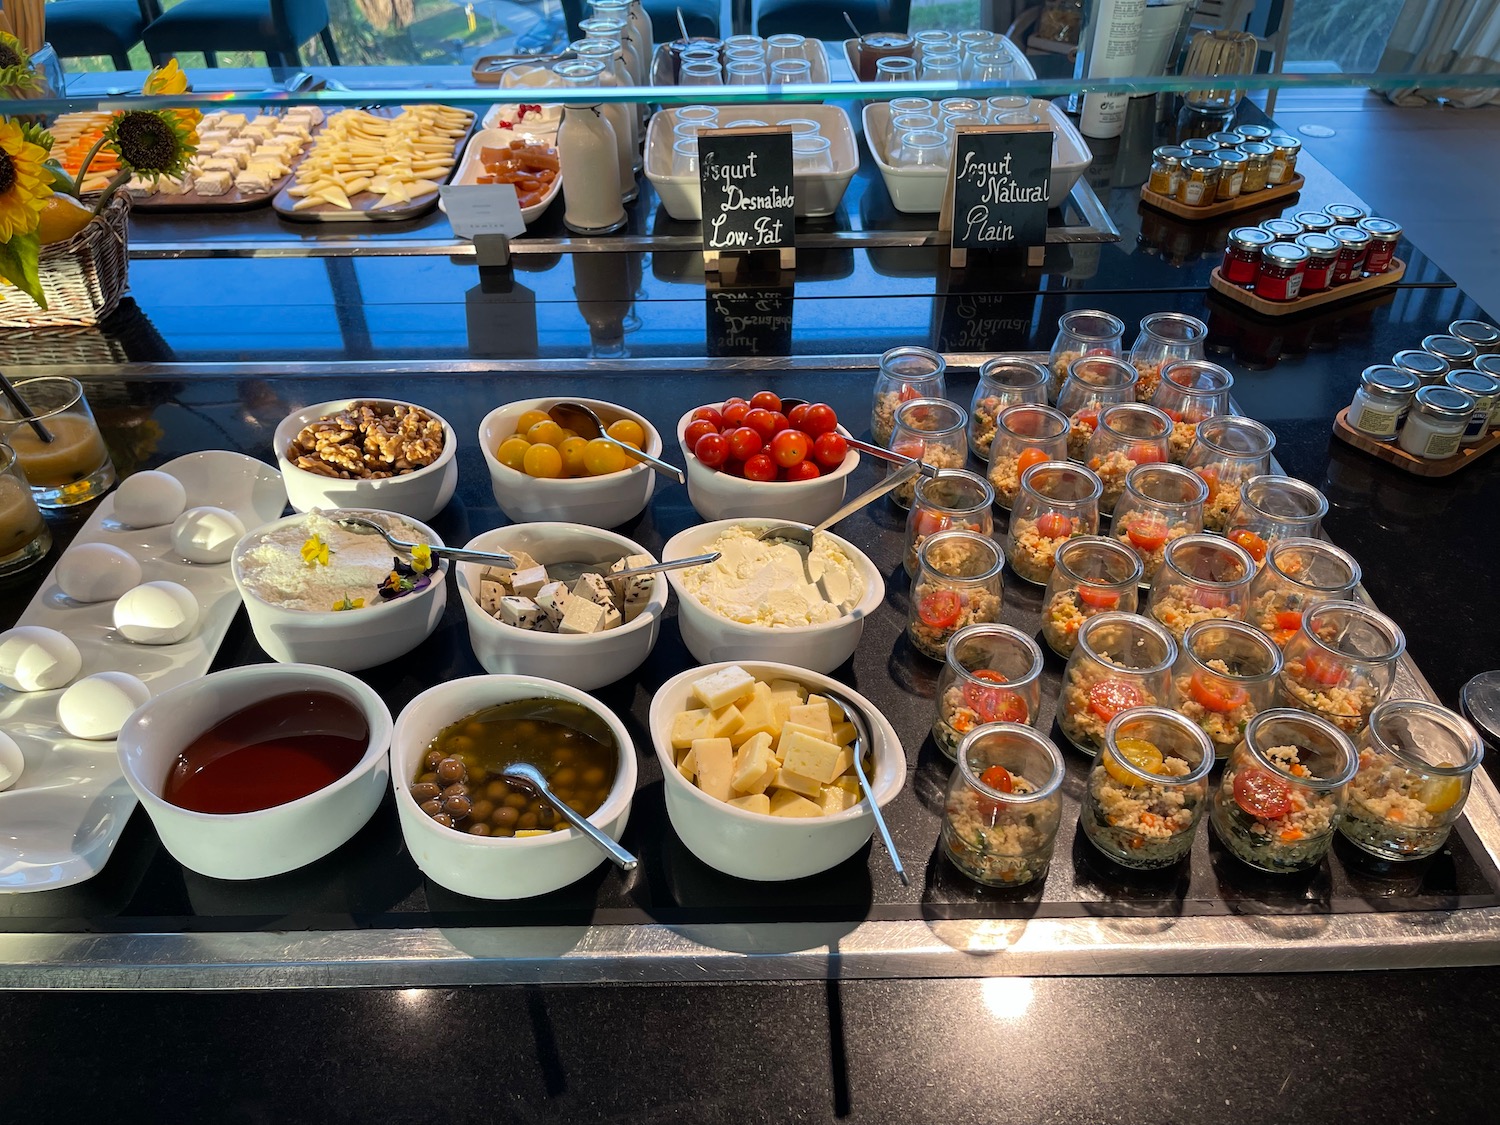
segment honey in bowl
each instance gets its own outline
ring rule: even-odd
[[[618,744],[606,721],[591,709],[570,700],[540,698],[513,701],[484,708],[440,730],[424,753],[410,790],[423,812],[443,826],[477,836],[535,836],[568,828],[568,823],[551,803],[500,778],[501,770],[516,763],[528,763],[539,770],[558,799],[586,818],[602,806],[614,783],[618,767]]]
[[[256,702],[230,715],[196,737],[175,759],[166,780],[162,796],[169,802],[190,811],[214,814],[243,814],[282,805],[317,792],[351,772],[363,758],[369,743],[369,723],[357,704],[328,691],[309,690],[287,693]]]

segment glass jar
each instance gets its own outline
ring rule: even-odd
[[[1219,150],[1226,150],[1237,149],[1238,145],[1246,139],[1239,134],[1231,131],[1220,131],[1209,134],[1206,139],[1217,145]]]
[[[1219,757],[1227,757],[1242,738],[1250,719],[1273,706],[1282,659],[1281,650],[1260,630],[1242,621],[1204,621],[1190,627],[1184,635],[1173,672],[1173,708],[1203,731]]]
[[[1489,417],[1500,390],[1500,379],[1477,370],[1470,369],[1449,372],[1445,380],[1446,386],[1469,395],[1473,402],[1473,408],[1462,436],[1462,444],[1474,444],[1485,438],[1488,432]]]
[[[981,885],[1005,888],[1018,887],[1044,879],[1050,865],[1061,816],[1061,786],[1066,773],[1061,753],[1046,737],[1030,727],[1010,722],[982,726],[969,734],[957,750],[958,768],[953,771],[947,792],[941,834],[942,851],[960,872]]]
[[[1058,547],[1073,537],[1097,534],[1099,523],[1098,499],[1101,489],[1098,477],[1086,468],[1065,462],[1045,462],[1023,471],[1020,489],[1010,518],[1005,541],[1006,553],[1013,571],[1020,579],[1044,586],[1049,580]]]
[[[9,576],[35,565],[46,557],[52,545],[52,534],[39,508],[31,487],[13,449],[0,440],[0,575]]]
[[[1294,244],[1307,251],[1308,257],[1305,263],[1301,285],[1301,293],[1319,292],[1330,288],[1340,252],[1340,242],[1329,234],[1314,232],[1305,232],[1296,237]]]
[[[1422,385],[1433,385],[1442,383],[1451,366],[1446,358],[1426,349],[1405,349],[1394,354],[1392,361],[1393,365],[1414,375]]]
[[[1190,156],[1215,156],[1219,148],[1218,143],[1205,138],[1195,137],[1180,141],[1180,147],[1188,151]]]
[[[1216,155],[1221,164],[1220,175],[1215,200],[1221,202],[1238,198],[1243,193],[1244,176],[1248,158],[1245,154],[1237,150],[1223,149]]]
[[[996,433],[996,421],[1000,412],[1013,405],[1024,403],[1046,404],[1047,370],[1039,363],[1023,356],[1001,355],[988,360],[979,368],[979,381],[973,396],[969,413],[969,443],[971,454],[985,462],[991,457],[991,446]]]
[[[1395,259],[1395,250],[1403,232],[1401,225],[1391,220],[1377,217],[1367,217],[1358,222],[1358,228],[1370,236],[1370,241],[1364,267],[1365,272],[1372,275],[1387,273]]]
[[[1101,512],[1112,513],[1116,502],[1124,492],[1127,475],[1140,465],[1165,463],[1173,424],[1171,419],[1155,407],[1142,403],[1125,403],[1100,407],[1099,424],[1086,449],[1085,461],[1100,479],[1102,489],[1099,502]]]
[[[1478,357],[1474,362],[1474,369],[1500,380],[1500,355],[1485,354]],[[1492,429],[1500,425],[1500,396],[1492,404],[1487,426]]]
[[[1339,225],[1331,216],[1321,211],[1300,211],[1292,214],[1291,219],[1299,224],[1305,232],[1327,234],[1334,226]]]
[[[1055,409],[1042,405],[1026,403],[1005,408],[999,415],[995,438],[992,443],[987,478],[994,491],[996,504],[1007,511],[1012,508],[1019,492],[1021,477],[1028,468],[1046,461],[1066,461],[1069,426],[1067,418]]]
[[[1240,227],[1230,230],[1222,264],[1220,268],[1221,276],[1232,284],[1249,287],[1253,286],[1258,275],[1264,249],[1274,241],[1273,236],[1258,227]]]
[[[1161,566],[1153,580],[1146,610],[1147,615],[1162,624],[1176,640],[1181,641],[1188,628],[1203,620],[1243,620],[1247,608],[1249,588],[1256,572],[1255,562],[1244,549],[1218,536],[1197,533],[1167,543]]]
[[[1208,328],[1200,319],[1184,314],[1169,311],[1149,314],[1140,321],[1139,332],[1129,356],[1130,361],[1140,375],[1135,389],[1138,402],[1151,402],[1159,384],[1162,368],[1181,360],[1202,360]]]
[[[959,630],[969,625],[998,622],[1003,598],[1002,571],[1005,560],[1000,548],[987,536],[972,531],[954,530],[930,535],[919,552],[919,568],[911,589],[907,633],[914,650],[937,661],[944,660],[949,639]]]
[[[1089,619],[1105,612],[1137,613],[1142,565],[1135,553],[1110,539],[1094,536],[1082,536],[1063,543],[1056,551],[1054,567],[1043,597],[1042,637],[1054,652],[1065,658],[1070,657],[1076,645],[1078,629]]]
[[[1176,197],[1177,202],[1185,206],[1196,207],[1207,207],[1216,201],[1222,164],[1216,156],[1196,155],[1188,157],[1182,161],[1182,174]]]
[[[1199,359],[1175,361],[1164,366],[1162,379],[1151,402],[1174,422],[1168,451],[1170,461],[1182,465],[1196,440],[1197,424],[1210,417],[1229,414],[1229,401],[1233,378],[1226,369],[1214,363]]]
[[[1270,455],[1275,445],[1275,435],[1259,422],[1238,415],[1221,415],[1199,422],[1194,446],[1190,449],[1184,464],[1202,478],[1209,487],[1209,496],[1205,506],[1204,523],[1206,530],[1223,533],[1239,503],[1240,486],[1246,479],[1269,472]]]
[[[1445,361],[1448,366],[1443,375],[1449,370],[1470,368],[1479,355],[1474,346],[1458,337],[1446,334],[1431,334],[1421,341],[1421,349]],[[1431,382],[1441,382],[1440,377]]]
[[[1320,602],[1304,612],[1299,632],[1284,646],[1285,660],[1280,679],[1280,697],[1286,705],[1315,713],[1352,735],[1363,729],[1373,708],[1386,697],[1394,680],[1397,662],[1404,651],[1404,635],[1394,621],[1363,604],[1352,600]]]
[[[1323,210],[1331,217],[1335,219],[1337,224],[1353,226],[1366,217],[1368,212],[1356,205],[1344,203],[1327,205]]]
[[[1202,530],[1203,507],[1208,495],[1207,485],[1197,475],[1182,467],[1173,465],[1144,464],[1129,473],[1123,494],[1114,509],[1110,535],[1136,554],[1142,565],[1141,584],[1149,586],[1162,564],[1167,544]]]
[[[879,61],[886,58],[896,58],[913,59],[915,54],[915,41],[910,35],[900,32],[874,32],[862,36],[858,43],[858,73],[860,82],[874,82],[877,77],[877,69]]]
[[[1248,141],[1239,146],[1239,151],[1246,156],[1243,173],[1242,194],[1249,194],[1267,189],[1269,180],[1270,162],[1274,151],[1269,144]]]
[[[1260,228],[1273,236],[1276,241],[1283,242],[1291,242],[1303,232],[1300,224],[1288,219],[1275,218],[1262,221]]]
[[[1264,711],[1249,722],[1244,739],[1233,751],[1210,805],[1210,820],[1215,833],[1230,853],[1250,866],[1270,873],[1290,873],[1316,867],[1325,857],[1344,809],[1347,785],[1358,767],[1355,749],[1347,736],[1326,722],[1301,712],[1280,708]]]
[[[1149,190],[1157,194],[1175,198],[1181,178],[1182,170],[1182,162],[1188,155],[1187,150],[1178,146],[1161,146],[1153,150],[1153,158],[1148,183]]]
[[[1169,698],[1171,671],[1177,652],[1174,640],[1159,624],[1139,615],[1108,611],[1087,619],[1078,629],[1076,645],[1064,672],[1056,713],[1059,729],[1074,747],[1091,756],[1098,752],[1109,723],[1122,713],[1138,707],[1165,705]]]
[[[1296,166],[1302,145],[1300,140],[1285,134],[1273,134],[1267,142],[1273,149],[1268,171],[1268,184],[1274,186],[1287,184],[1297,177]]]
[[[1380,440],[1393,440],[1421,383],[1413,374],[1391,365],[1372,365],[1362,372],[1360,382],[1346,415],[1349,426],[1362,434]]]
[[[1246,620],[1264,632],[1279,646],[1285,646],[1300,630],[1304,612],[1316,602],[1351,599],[1362,577],[1360,567],[1350,555],[1325,541],[1314,538],[1285,538],[1271,545],[1266,560],[1251,585]]]
[[[1254,289],[1256,295],[1270,301],[1293,301],[1300,295],[1304,271],[1309,257],[1308,251],[1294,243],[1275,242],[1264,249]]]
[[[1500,354],[1500,327],[1483,321],[1473,320],[1456,320],[1448,326],[1448,333],[1468,343],[1475,348],[1478,354]]]
[[[1327,500],[1318,489],[1296,478],[1277,475],[1260,475],[1242,484],[1240,502],[1225,533],[1226,537],[1246,550],[1259,566],[1264,562],[1270,545],[1287,538],[1316,536],[1328,506]]]
[[[1398,444],[1401,449],[1417,457],[1428,460],[1439,460],[1456,454],[1461,446],[1464,433],[1474,408],[1473,400],[1468,394],[1444,385],[1421,387],[1414,396],[1412,408],[1399,434]]]
[[[1049,356],[1050,383],[1049,388],[1049,400],[1055,402],[1074,361],[1084,356],[1124,357],[1123,338],[1124,324],[1119,318],[1099,310],[1076,310],[1059,317],[1058,334],[1053,343]]]
[[[896,408],[894,426],[889,445],[890,450],[902,456],[918,460],[937,469],[962,469],[967,461],[966,413],[961,407],[942,399],[917,398],[903,402]],[[890,492],[891,499],[904,510],[912,505],[916,481],[910,480]],[[901,466],[890,462],[887,466],[887,476],[899,471]]]
[[[1080,805],[1080,830],[1110,861],[1136,870],[1154,870],[1172,866],[1190,855],[1197,827],[1207,807],[1208,775],[1214,764],[1213,751],[1202,731],[1172,711],[1151,707],[1122,712],[1107,726],[1102,746],[1090,770]]]
[[[1336,226],[1329,233],[1330,237],[1337,239],[1340,245],[1338,257],[1333,269],[1332,284],[1337,285],[1360,279],[1365,269],[1365,264],[1371,241],[1370,235],[1354,226]]]
[[[1270,138],[1273,132],[1271,128],[1255,124],[1245,124],[1234,127],[1232,131],[1241,137],[1243,142],[1264,142]]]
[[[882,356],[875,386],[871,425],[872,438],[877,444],[888,445],[893,431],[895,411],[901,403],[918,398],[941,399],[946,396],[945,362],[941,355],[931,349],[915,346],[904,346],[888,350]]]
[[[1106,406],[1134,402],[1135,387],[1139,377],[1136,368],[1125,360],[1113,357],[1091,356],[1072,361],[1067,379],[1057,398],[1057,408],[1069,418],[1068,457],[1082,461],[1098,424],[1099,411]]]
[[[1039,718],[1043,654],[1033,639],[1014,627],[1001,624],[983,624],[966,627],[953,634],[946,647],[945,664],[938,681],[936,717],[931,731],[938,749],[950,759],[955,759],[960,742],[973,730],[985,724],[999,722],[1034,724]]]
[[[1347,806],[1338,830],[1352,843],[1380,859],[1397,861],[1419,859],[1434,854],[1443,846],[1466,801],[1473,772],[1482,760],[1484,747],[1475,729],[1463,717],[1427,701],[1387,700],[1375,708],[1358,747],[1359,769],[1348,787]]]
[[[931,536],[943,531],[958,529],[973,531],[989,537],[993,531],[994,491],[985,479],[969,471],[944,469],[931,476],[920,476],[915,483],[913,503],[908,512],[905,531],[905,568],[909,577],[916,577],[920,549]]]

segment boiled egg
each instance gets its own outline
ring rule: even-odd
[[[0,683],[16,691],[31,692],[60,688],[71,682],[81,669],[82,657],[76,645],[68,636],[54,629],[38,626],[20,626],[0,634]]]
[[[198,625],[200,608],[194,596],[186,587],[172,581],[152,581],[134,587],[118,599],[113,609],[113,623],[124,639],[138,644],[157,645],[174,644],[188,637]]]
[[[8,734],[0,730],[0,793],[11,787],[19,780],[24,768],[24,757],[17,744]]]
[[[150,688],[136,676],[121,671],[106,671],[82,678],[67,688],[58,699],[58,720],[63,729],[76,738],[92,740],[103,740],[115,738],[129,716],[151,698]]]
[[[142,581],[142,569],[136,558],[120,547],[102,543],[76,544],[65,552],[54,572],[54,577],[64,594],[79,602],[92,603],[116,599]]]
[[[123,523],[132,528],[149,528],[171,523],[185,510],[187,501],[185,488],[177,478],[165,472],[149,470],[136,473],[122,481],[114,495],[114,515]]]
[[[171,531],[173,547],[180,556],[190,562],[208,564],[227,563],[237,541],[245,534],[244,524],[233,512],[213,506],[202,506],[189,509],[176,518]]]

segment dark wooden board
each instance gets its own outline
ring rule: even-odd
[[[1299,174],[1286,183],[1250,193],[1244,193],[1233,199],[1196,207],[1182,204],[1171,197],[1151,191],[1148,186],[1142,185],[1140,194],[1142,202],[1181,218],[1192,220],[1210,219],[1262,206],[1269,202],[1287,199],[1297,194],[1305,184],[1305,178]]]
[[[1263,315],[1276,317],[1283,316],[1341,301],[1395,284],[1405,273],[1405,263],[1399,259],[1393,259],[1389,270],[1383,274],[1372,275],[1289,301],[1272,301],[1258,296],[1252,291],[1229,282],[1222,276],[1221,267],[1215,267],[1210,276],[1211,287],[1217,292]]]

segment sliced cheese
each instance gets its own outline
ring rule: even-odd
[[[737,665],[724,668],[693,682],[692,689],[695,696],[705,706],[716,711],[725,706],[735,703],[753,694],[756,680],[747,672]]]
[[[696,760],[696,784],[707,794],[719,801],[727,801],[731,795],[731,782],[733,771],[733,748],[727,738],[707,738],[695,740],[691,748]]]
[[[844,771],[848,757],[848,751],[838,745],[801,730],[796,730],[789,737],[784,735],[777,748],[784,770],[812,778],[825,785],[833,782]]]
[[[769,803],[771,816],[790,818],[815,818],[823,815],[822,806],[790,790],[780,790],[772,796]]]
[[[819,731],[831,738],[833,729],[833,724],[827,708],[822,702],[808,702],[810,703],[790,707],[786,722]]]
[[[766,788],[777,771],[776,759],[771,751],[771,739],[769,734],[761,733],[744,744],[736,754],[731,786],[735,793],[742,794],[762,793]]]

